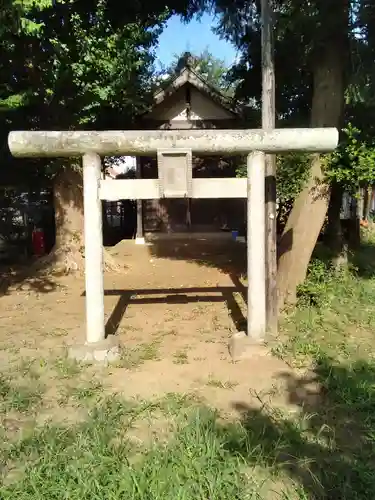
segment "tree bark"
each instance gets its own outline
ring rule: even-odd
[[[310,260],[326,216],[329,202],[330,192],[329,186],[324,182],[324,176],[320,154],[314,154],[312,160],[310,178],[306,186],[296,200],[283,233],[280,244],[278,278],[278,306],[280,310],[286,303],[295,303],[297,288],[305,279]],[[339,127],[342,115],[344,100],[344,76],[345,60],[337,55],[343,52],[342,38],[326,44],[325,50],[320,54],[320,59],[314,69],[314,86],[311,117],[311,127],[326,127],[330,126]]]
[[[44,270],[59,273],[68,274],[74,272],[84,272],[84,224],[83,201],[83,180],[81,171],[68,167],[64,168],[55,176],[53,189],[54,199],[55,220],[56,234],[55,245],[50,254],[36,263],[39,270]],[[104,249],[104,269],[112,271],[119,271],[121,267]]]
[[[328,224],[326,234],[324,240],[328,247],[332,253],[333,261],[337,260],[341,262],[341,256],[343,249],[344,240],[343,239],[343,230],[340,217],[343,195],[344,193],[342,187],[338,184],[334,183],[331,187],[331,197],[328,210]]]
[[[372,190],[370,186],[366,185],[364,189],[364,202],[363,219],[366,221],[370,220],[369,219],[371,207],[371,198]]]
[[[58,267],[62,267],[65,272],[78,271],[83,269],[84,244],[83,240],[84,230],[83,207],[83,185],[81,172],[68,167],[59,172],[54,181],[54,199],[56,238],[55,247],[52,254],[55,259],[55,263]]]
[[[265,190],[266,194],[265,211],[266,236],[265,240],[266,246],[266,306],[267,332],[277,335],[278,323],[277,298],[277,236],[276,213],[276,200],[277,196],[276,183],[276,155],[266,155],[265,162],[266,175],[265,180]],[[271,130],[275,128],[276,115],[275,108],[275,74],[273,32],[273,11],[269,0],[261,0],[261,9],[262,29],[261,33],[262,57],[262,129],[267,130]]]

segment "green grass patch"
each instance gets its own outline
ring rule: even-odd
[[[238,382],[234,382],[229,380],[221,380],[212,376],[207,380],[206,385],[211,387],[229,390],[233,390],[238,384]]]
[[[45,425],[34,429],[21,439],[2,447],[3,481],[0,487],[0,498],[28,500],[47,498],[91,499],[96,498],[120,499],[124,498],[160,500],[184,499],[262,499],[266,498],[302,499],[323,498],[362,499],[368,497],[375,486],[374,472],[375,406],[375,364],[340,365],[327,358],[321,358],[314,375],[321,386],[319,398],[311,401],[307,380],[288,379],[291,396],[302,411],[297,418],[263,404],[261,409],[238,403],[236,407],[242,417],[238,422],[226,423],[217,412],[190,397],[175,395],[154,402],[128,403],[116,396],[108,398],[92,408],[84,422],[68,426]],[[174,432],[168,439],[142,445],[129,438],[133,422],[151,417],[161,411],[175,421]]]
[[[188,364],[189,362],[188,355],[186,351],[184,350],[178,350],[180,351],[176,351],[173,355],[173,363],[176,364]]]
[[[9,378],[4,376],[0,376],[0,414],[7,414],[8,412],[15,411],[22,413],[28,412],[37,407],[41,403],[43,394],[43,387],[39,384],[36,383],[32,385],[17,385]]]
[[[72,385],[63,386],[58,402],[60,406],[64,406],[69,402],[76,406],[89,406],[94,404],[102,398],[104,394],[104,388],[101,382],[94,379],[90,381],[82,384],[72,386]]]
[[[375,489],[375,318],[375,250],[370,240],[345,269],[336,270],[323,259],[312,261],[307,281],[299,290],[299,304],[282,320],[280,340],[273,344],[273,353],[295,366],[309,368],[280,375],[280,382],[285,381],[286,395],[293,411],[281,410],[270,406],[273,399],[257,394],[260,404],[252,405],[247,401],[236,402],[234,383],[209,378],[206,385],[233,391],[233,405],[240,418],[231,422],[193,395],[172,394],[155,401],[126,402],[118,396],[106,397],[102,385],[94,380],[84,385],[74,382],[81,368],[62,357],[54,366],[61,381],[70,386],[62,403],[74,403],[87,409],[87,418],[75,424],[30,426],[22,432],[5,434],[0,446],[1,481],[0,496],[2,500],[78,499],[191,500],[267,499],[300,500],[325,499],[358,500],[373,498]],[[41,403],[42,394],[35,365],[26,359],[16,370],[16,376],[28,377],[28,385],[17,384],[9,375],[0,379],[0,418],[5,421],[8,414],[24,418]],[[146,361],[158,359],[158,343],[150,343],[124,351],[121,366],[136,368]],[[174,354],[174,362],[184,363],[189,360],[185,350]],[[142,439],[142,429],[155,428],[155,437]]]
[[[291,475],[297,475],[307,498],[363,499],[372,497],[375,486],[375,432],[375,361],[374,357],[375,337],[375,246],[368,240],[356,254],[351,256],[347,267],[338,270],[332,267],[327,260],[315,259],[311,263],[307,280],[299,290],[298,307],[287,315],[282,322],[280,341],[273,346],[273,353],[297,367],[309,367],[310,377],[288,378],[287,384],[290,401],[299,408],[300,414],[293,421],[293,425],[303,426],[293,429],[290,424],[291,420],[282,416],[272,416],[272,424],[265,436],[270,436],[275,429],[289,442],[283,444],[284,454],[305,458],[307,465],[302,468],[292,460]]]
[[[159,358],[159,350],[160,342],[156,341],[155,342],[145,343],[140,344],[136,347],[132,348],[123,348],[121,354],[121,358],[117,366],[123,367],[129,369],[135,369],[137,368],[147,361],[158,360]]]
[[[354,360],[371,357],[375,341],[375,309],[374,305],[375,291],[375,247],[367,243],[350,260],[348,267],[336,269],[326,260],[315,258],[310,265],[307,279],[298,291],[298,307],[285,316],[280,325],[281,335],[280,342],[273,345],[273,353],[289,362],[295,366],[299,366],[311,363],[322,354],[332,356],[343,361]],[[370,254],[372,258],[372,273],[370,269]]]
[[[0,496],[3,500],[18,498],[23,500],[45,498],[90,499],[94,498],[121,499],[187,499],[241,499],[264,498],[259,495],[265,480],[258,481],[250,472],[249,466],[265,459],[259,453],[259,447],[250,445],[252,437],[244,426],[224,427],[218,423],[216,412],[205,408],[196,408],[183,414],[178,423],[176,432],[167,443],[156,443],[146,448],[134,447],[126,432],[135,416],[140,418],[140,410],[129,405],[113,396],[91,411],[86,422],[68,427],[46,425],[3,451],[4,481],[0,489]],[[247,451],[243,453],[243,445]]]
[[[82,371],[82,366],[77,362],[73,360],[68,358],[67,354],[63,355],[55,360],[54,365],[58,377],[64,379],[68,379],[77,377]]]

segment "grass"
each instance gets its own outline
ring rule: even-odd
[[[59,378],[68,379],[74,378],[80,374],[82,368],[81,365],[77,362],[68,358],[66,352],[65,355],[60,357],[55,360],[55,369]]]
[[[299,294],[299,306],[293,312],[286,316],[281,324],[281,342],[273,346],[273,352],[295,366],[307,364],[325,354],[341,360],[353,360],[371,357],[374,345],[375,313],[373,305],[375,290],[375,249],[374,251],[374,277],[364,278],[361,274],[361,268],[350,268],[339,271],[332,269],[325,263],[319,260],[314,260],[310,267],[310,274]]]
[[[32,387],[28,385],[17,385],[8,378],[2,376],[0,379],[0,415],[3,415],[13,411],[21,413],[25,413],[38,406],[42,399],[43,391],[43,387],[37,383]]]
[[[186,351],[184,350],[178,350],[180,351],[176,351],[173,355],[173,363],[176,364],[188,364],[189,362],[188,355]]]
[[[13,498],[23,499],[50,498],[86,499],[103,498],[103,491],[106,499],[177,499],[210,498],[214,499],[256,498],[256,483],[249,490],[245,474],[241,472],[243,460],[225,449],[227,438],[217,426],[215,412],[198,410],[182,418],[177,428],[176,438],[165,445],[157,443],[150,449],[139,447],[135,448],[126,437],[125,430],[130,423],[135,410],[117,398],[109,398],[99,407],[93,410],[85,422],[68,428],[47,426],[37,430],[31,435],[10,447],[4,455],[7,470],[13,470],[13,480],[10,484],[4,483],[0,490],[2,500]],[[20,470],[17,478],[17,466]],[[26,462],[27,466],[19,467]]]
[[[211,387],[225,389],[229,390],[233,390],[238,384],[238,382],[229,381],[223,381],[218,379],[214,377],[210,377],[207,382],[206,385]]]
[[[102,398],[104,390],[104,388],[101,382],[93,379],[83,385],[67,386],[64,387],[62,393],[59,398],[59,405],[62,406],[66,403],[71,402],[75,405],[79,406],[84,403],[92,403],[96,402]]]
[[[137,347],[131,348],[126,348],[122,349],[120,362],[117,364],[120,366],[129,369],[135,369],[137,368],[147,361],[155,360],[159,360],[159,349],[160,341],[155,341],[153,342],[139,344]]]
[[[252,406],[245,401],[234,405],[240,417],[231,422],[193,395],[170,394],[160,400],[129,402],[118,395],[110,396],[96,379],[82,383],[82,367],[69,364],[63,357],[53,365],[62,383],[69,385],[60,413],[72,403],[83,410],[86,417],[77,423],[59,425],[49,422],[25,426],[23,432],[5,433],[0,445],[0,499],[38,500],[42,498],[97,499],[198,500],[257,499],[307,500],[325,499],[360,500],[373,498],[375,489],[375,359],[374,354],[375,300],[375,250],[370,241],[353,260],[353,267],[339,272],[330,268],[323,260],[312,262],[308,279],[300,290],[298,307],[283,318],[280,338],[272,346],[274,355],[303,370],[297,370],[284,376],[287,398],[295,411],[273,407],[271,394],[256,394],[260,404]],[[22,426],[25,419],[32,420],[43,405],[43,392],[34,362],[25,359],[17,367],[15,381],[8,373],[0,379],[0,418],[6,432],[10,416]],[[158,359],[158,344],[151,343],[123,353],[122,366],[135,369],[147,360]],[[211,387],[232,390],[235,397],[235,384],[212,377],[206,383]],[[141,428],[155,428],[152,440],[142,437]],[[186,363],[186,351],[178,351],[173,362]]]

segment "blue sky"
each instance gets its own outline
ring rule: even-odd
[[[159,39],[159,46],[156,52],[158,60],[164,65],[168,65],[173,59],[175,54],[179,55],[185,51],[189,51],[194,54],[198,54],[207,49],[216,57],[225,60],[228,65],[232,63],[236,56],[235,48],[211,32],[211,27],[215,25],[215,21],[212,16],[205,14],[200,21],[194,19],[187,25],[181,22],[179,17],[175,16],[171,18]]]

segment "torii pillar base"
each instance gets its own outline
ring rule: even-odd
[[[261,357],[268,356],[269,352],[265,345],[263,341],[258,341],[248,336],[246,332],[237,332],[230,338],[228,346],[229,353],[233,361],[239,361],[243,359],[248,359],[257,358]]]
[[[93,364],[99,363],[107,365],[119,361],[121,357],[121,351],[120,346],[115,336],[110,336],[106,339],[98,342],[92,342],[70,347],[68,354],[68,358],[82,363]]]

